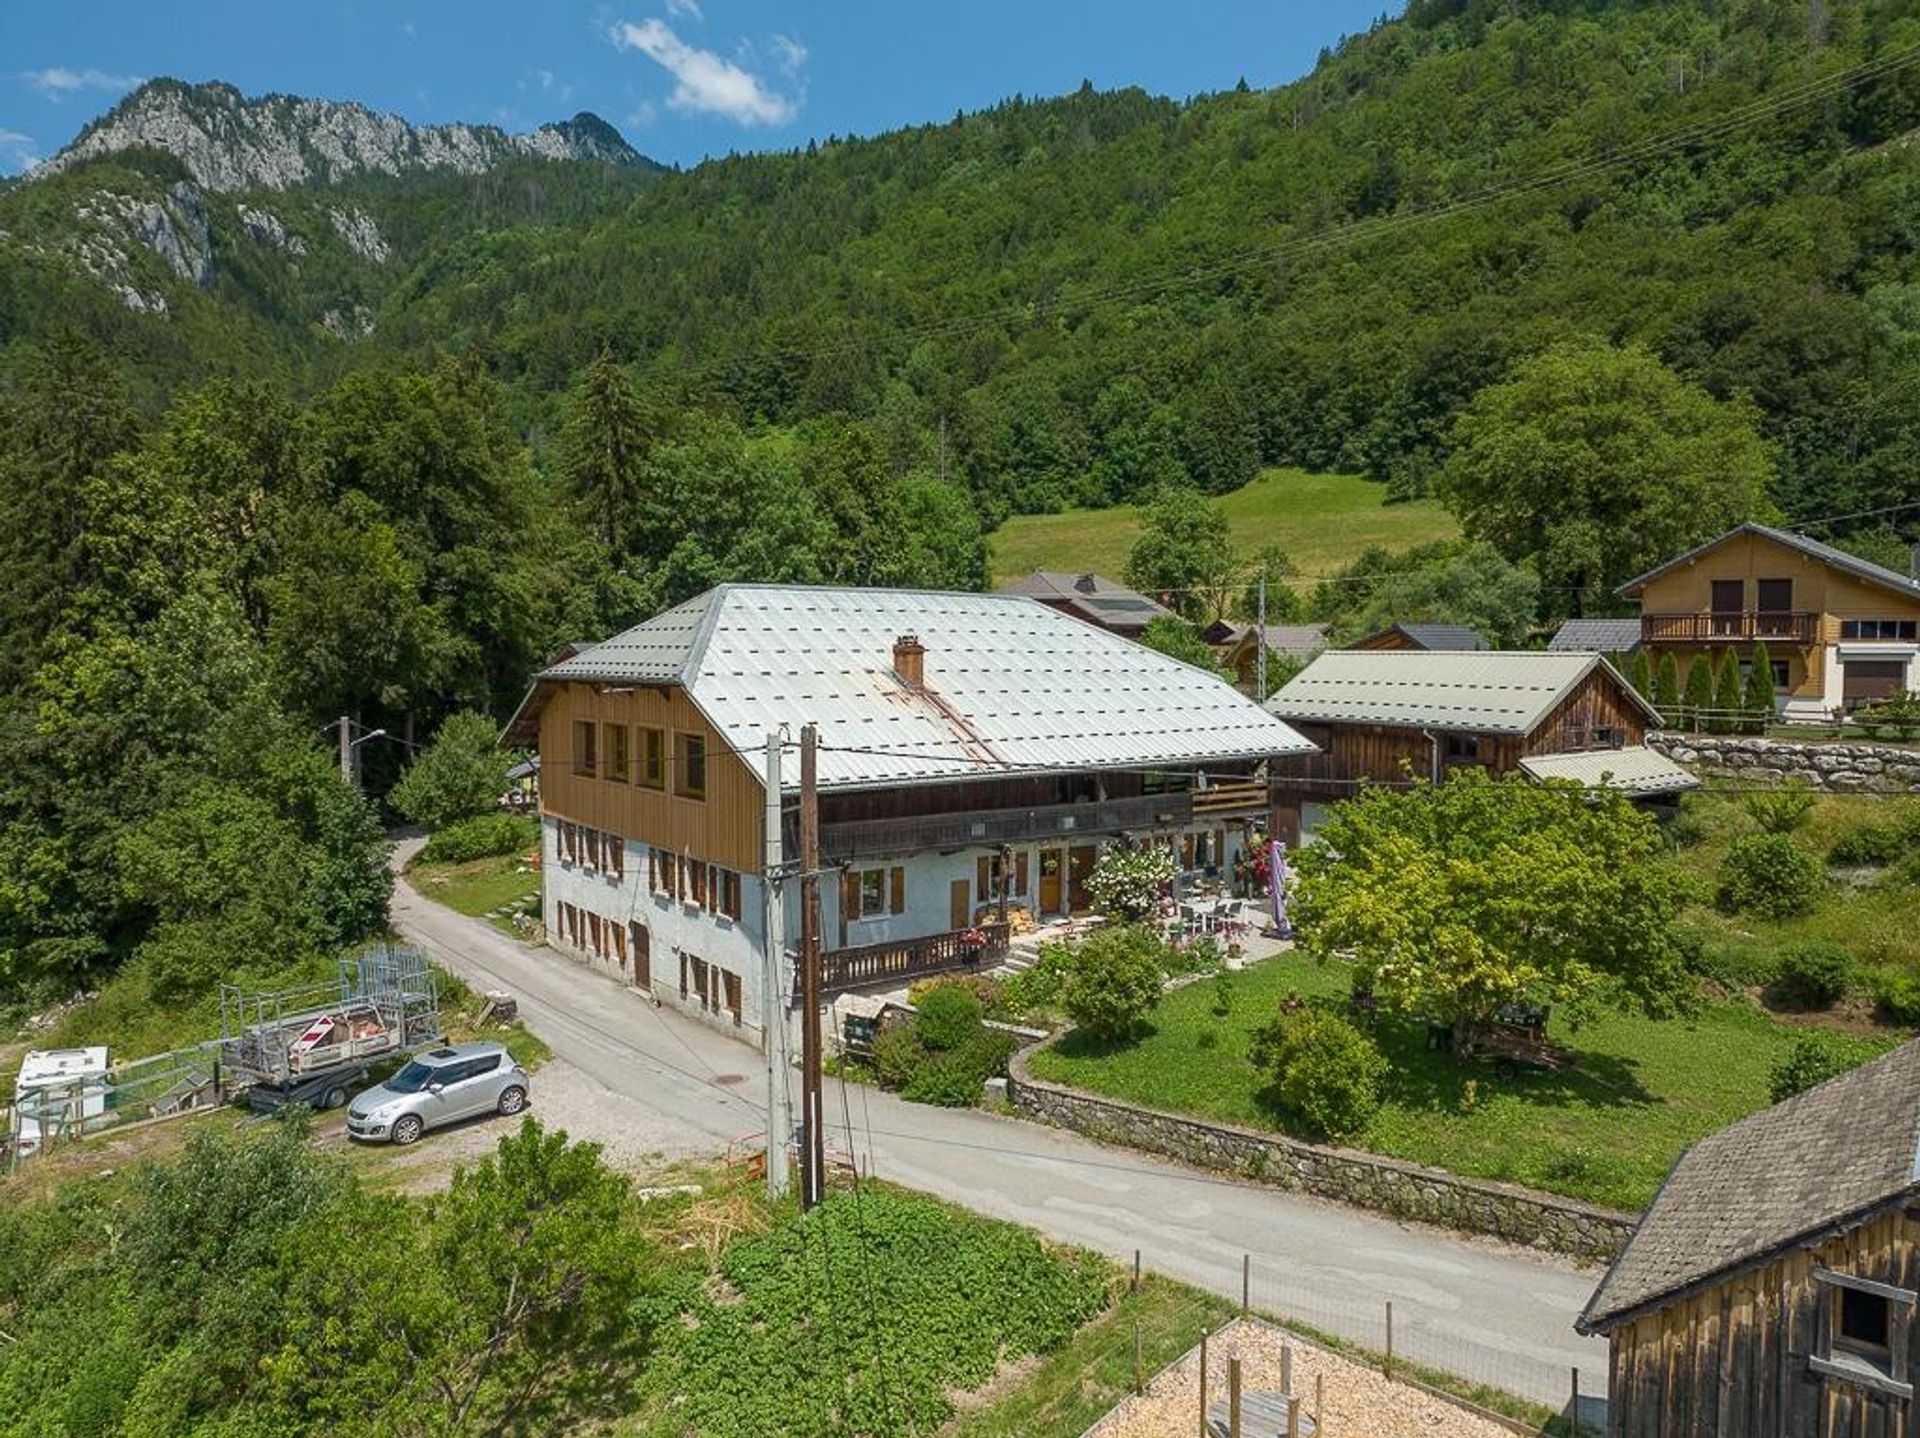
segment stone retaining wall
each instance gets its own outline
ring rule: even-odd
[[[1413,1220],[1500,1238],[1509,1242],[1599,1262],[1611,1261],[1630,1235],[1637,1217],[1520,1187],[1472,1179],[1402,1161],[1134,1106],[1034,1078],[1027,1071],[1031,1048],[1016,1055],[1009,1066],[1008,1094],[1013,1107],[1029,1116],[1099,1139],[1167,1156],[1195,1165]]]
[[[1738,779],[1753,783],[1800,782],[1833,792],[1920,793],[1920,751],[1873,744],[1797,742],[1752,737],[1718,736],[1669,732],[1648,734],[1647,745],[1705,777]]]

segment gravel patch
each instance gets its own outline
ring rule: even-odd
[[[1230,1358],[1240,1357],[1243,1394],[1253,1390],[1280,1391],[1283,1347],[1290,1347],[1294,1389],[1305,1401],[1303,1413],[1324,1418],[1319,1431],[1334,1438],[1513,1438],[1513,1430],[1415,1388],[1389,1380],[1378,1371],[1256,1321],[1241,1319],[1230,1323],[1207,1340],[1207,1368],[1209,1405],[1227,1398]],[[1154,1378],[1143,1395],[1127,1399],[1087,1432],[1084,1438],[1187,1438],[1198,1431],[1199,1351],[1197,1347]],[[1324,1383],[1325,1415],[1313,1415],[1316,1379]],[[1274,1438],[1244,1424],[1242,1438]]]

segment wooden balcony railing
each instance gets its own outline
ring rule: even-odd
[[[1044,840],[1183,827],[1193,819],[1199,795],[1181,792],[1049,806],[954,812],[922,816],[823,823],[819,842],[823,855],[831,862]],[[797,824],[789,823],[789,852],[797,852]]]
[[[1646,644],[1784,643],[1807,647],[1819,643],[1821,615],[1811,612],[1732,611],[1697,613],[1655,613],[1642,615],[1642,642]]]
[[[1008,926],[996,922],[980,925],[978,932],[985,936],[985,944],[972,947],[965,942],[965,931],[950,931],[904,940],[827,951],[822,954],[822,991],[827,994],[879,982],[897,982],[955,969],[996,963],[1007,954]]]
[[[1269,809],[1271,803],[1268,783],[1260,780],[1215,783],[1203,790],[1192,792],[1192,812],[1195,818],[1264,813]]]

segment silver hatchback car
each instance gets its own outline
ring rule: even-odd
[[[477,1042],[445,1046],[417,1054],[385,1082],[356,1095],[349,1104],[346,1128],[350,1137],[406,1145],[416,1141],[428,1129],[484,1113],[517,1114],[526,1107],[530,1092],[530,1077],[501,1043]]]

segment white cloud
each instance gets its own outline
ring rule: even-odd
[[[22,72],[21,77],[30,88],[50,100],[59,101],[76,92],[94,90],[117,92],[131,89],[141,83],[140,77],[109,74],[96,68],[49,67],[44,69]]]
[[[36,144],[32,137],[20,132],[8,129],[0,129],[0,169],[23,171],[39,163]]]
[[[669,14],[681,18],[688,18],[697,22],[703,20],[704,16],[699,0],[666,0],[666,8]]]
[[[770,89],[759,76],[717,54],[687,44],[662,20],[652,17],[640,22],[620,22],[609,32],[616,48],[637,50],[666,69],[674,77],[675,87],[667,102],[673,109],[720,115],[747,126],[786,124],[798,111],[795,101]]]
[[[803,44],[790,36],[776,33],[770,37],[770,43],[775,53],[777,63],[782,72],[789,77],[795,76],[807,61],[809,52]]]
[[[562,102],[570,100],[576,89],[572,83],[560,80],[550,69],[539,69],[533,72],[539,88],[542,92],[552,94]],[[521,81],[520,88],[525,89],[525,84]]]

